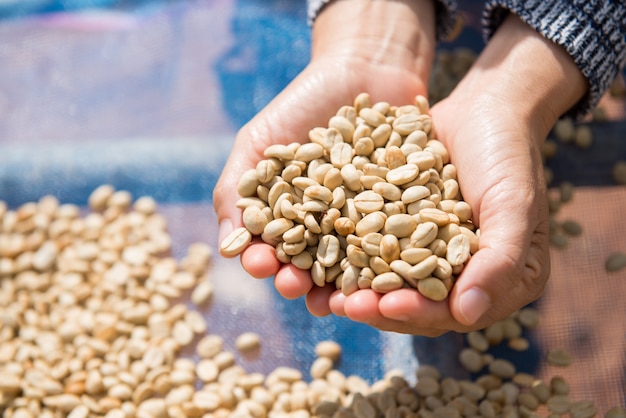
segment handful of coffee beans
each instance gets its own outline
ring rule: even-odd
[[[368,93],[360,93],[351,105],[342,106],[325,127],[316,127],[309,131],[309,143],[273,144],[263,152],[266,158],[243,174],[238,185],[239,200],[237,206],[243,210],[243,227],[236,229],[221,243],[220,252],[226,257],[236,256],[246,248],[254,236],[275,247],[278,260],[309,271],[317,287],[333,282],[346,296],[365,287],[383,293],[406,287],[414,288],[431,300],[440,301],[445,299],[467,262],[478,249],[478,231],[473,223],[471,207],[462,198],[457,180],[457,172],[444,145],[436,139],[426,99],[419,95],[412,105],[395,106],[385,102],[371,103]]]

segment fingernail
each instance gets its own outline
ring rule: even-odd
[[[225,219],[220,222],[219,226],[218,239],[218,245],[222,244],[221,243],[233,230],[232,222],[228,219]]]
[[[459,307],[461,315],[464,317],[468,325],[476,323],[487,311],[491,305],[490,299],[486,293],[479,288],[473,287],[462,294],[460,298]]]

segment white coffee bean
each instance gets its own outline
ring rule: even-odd
[[[233,257],[241,253],[250,243],[252,239],[252,234],[245,227],[241,227],[234,230],[224,239],[220,245],[220,252],[223,256],[228,257]]]
[[[385,262],[389,264],[394,260],[398,260],[400,256],[400,249],[399,242],[397,236],[390,234],[386,234],[382,236],[380,243],[380,256]]]
[[[360,274],[361,268],[351,264],[342,274],[341,286],[341,290],[344,295],[348,296],[359,290],[358,279]]]
[[[347,118],[343,116],[336,116],[331,117],[328,123],[329,128],[333,128],[340,132],[342,137],[345,142],[351,142],[352,140],[355,129],[354,123]]]
[[[470,255],[470,240],[465,234],[459,234],[452,237],[448,243],[447,248],[446,258],[450,265],[454,266],[458,266],[462,265],[469,259]]]
[[[261,344],[261,340],[259,334],[252,332],[245,332],[237,336],[235,344],[237,349],[238,350],[244,353],[249,353],[259,349]]]
[[[379,211],[383,208],[384,204],[384,198],[376,192],[369,190],[360,193],[354,197],[354,203],[357,210],[362,213],[367,214]]]
[[[264,150],[264,156],[268,158],[275,158],[284,161],[293,160],[295,156],[294,151],[290,148],[285,145],[281,144],[273,144],[269,146]]]
[[[384,115],[380,112],[371,108],[367,107],[359,110],[359,116],[368,124],[373,127],[377,127],[385,123],[386,119]]]
[[[243,173],[239,181],[237,191],[240,196],[245,197],[249,197],[254,196],[258,187],[260,183],[258,179],[256,169],[250,169]]]
[[[386,180],[390,183],[396,185],[402,185],[410,182],[418,176],[419,172],[419,168],[414,164],[409,163],[391,170],[387,173]]]
[[[552,365],[563,367],[569,366],[572,362],[572,357],[570,353],[565,350],[561,349],[550,349],[547,354],[547,361]]]
[[[413,276],[410,271],[412,267],[412,265],[402,260],[396,259],[388,263],[391,270],[401,276],[407,283],[413,287],[417,287],[417,280]]]
[[[376,147],[383,147],[388,141],[392,133],[392,129],[393,129],[391,125],[387,123],[383,123],[378,125],[375,129],[371,131],[371,137]]]
[[[274,183],[269,190],[267,199],[267,203],[270,208],[274,208],[274,207],[281,196],[286,195],[293,195],[293,190],[292,186],[288,183],[284,181],[279,181]],[[293,201],[293,196],[290,200]]]
[[[418,284],[417,288],[420,293],[427,298],[436,301],[442,301],[447,298],[448,294],[448,290],[443,282],[439,279],[432,277],[427,277],[429,278],[422,279],[417,282]]]
[[[368,265],[374,272],[377,275],[388,272],[392,271],[392,270],[388,263],[381,258],[380,256],[372,256],[369,260],[369,265]]]
[[[419,211],[419,215],[422,222],[432,222],[441,227],[446,225],[450,223],[450,219],[449,215],[445,212],[439,209],[435,208],[425,208]]]
[[[383,231],[386,234],[391,234],[399,238],[407,237],[411,235],[416,228],[418,223],[416,219],[412,216],[407,214],[400,213],[389,216],[386,220]]]
[[[300,161],[309,162],[315,159],[320,158],[324,155],[324,149],[321,145],[314,143],[307,143],[299,146],[299,147],[295,152],[294,159]]]
[[[370,262],[370,256],[361,248],[354,245],[348,244],[346,252],[347,261],[351,264],[358,267],[368,267]]]
[[[332,146],[330,153],[330,161],[334,167],[341,169],[343,167],[351,163],[353,157],[355,152],[353,148],[350,144],[343,142],[336,144]]]
[[[317,249],[316,257],[321,266],[326,267],[330,267],[338,262],[340,253],[340,243],[337,237],[333,235],[324,235],[320,240]]]
[[[333,201],[333,195],[331,190],[323,186],[319,185],[313,185],[308,187],[304,190],[304,194],[305,198],[314,200],[318,200],[328,204]]]
[[[344,182],[344,186],[351,191],[360,191],[361,185],[360,180],[361,174],[353,164],[346,164],[341,167],[340,171]]]
[[[375,232],[371,232],[364,235],[361,240],[359,244],[366,253],[371,256],[380,256],[380,244],[383,237],[382,233]]]
[[[376,291],[380,293],[387,293],[391,291],[399,289],[403,287],[404,280],[397,273],[389,271],[378,275],[374,278],[371,284],[371,288]]]
[[[385,199],[389,201],[395,201],[400,200],[403,195],[403,193],[399,187],[395,185],[385,182],[378,182],[372,186],[372,191],[373,191],[381,196]]]
[[[377,232],[381,231],[385,224],[387,217],[383,213],[379,212],[373,212],[366,215],[361,219],[357,222],[355,229],[356,235],[361,237],[373,232]]]
[[[256,206],[249,206],[244,210],[243,215],[243,221],[244,225],[252,235],[260,235],[263,231],[265,227],[270,221],[266,214],[263,210]]]
[[[260,183],[266,183],[270,181],[277,173],[276,166],[271,159],[268,159],[259,161],[256,167],[256,174],[257,178]]]
[[[393,129],[401,135],[408,135],[415,131],[423,130],[423,122],[424,118],[420,114],[414,113],[409,113],[398,116],[393,122]]]
[[[409,272],[411,277],[418,280],[427,278],[432,274],[438,265],[438,261],[439,257],[433,254],[416,264],[412,266]]]
[[[412,233],[410,238],[412,247],[417,248],[425,248],[436,238],[438,231],[438,226],[434,222],[429,221],[418,224],[418,225],[413,233]]]

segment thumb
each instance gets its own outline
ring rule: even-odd
[[[217,215],[219,226],[219,235],[218,242],[220,243],[235,229],[243,226],[242,215],[242,210],[237,207],[237,202],[240,198],[239,189],[239,184],[240,180],[249,169],[255,169],[257,161],[262,157],[262,151],[257,151],[264,148],[264,144],[255,144],[260,141],[255,139],[255,136],[248,133],[247,126],[240,130],[234,143],[233,148],[217,182],[213,191],[213,201],[214,209]]]
[[[508,216],[501,216],[504,220],[495,220],[489,223],[504,221],[504,226],[490,225],[490,229],[480,235],[481,248],[472,257],[459,277],[451,293],[450,308],[453,315],[459,323],[476,328],[482,324],[486,325],[504,318],[539,297],[543,291],[549,274],[550,264],[548,242],[548,230],[545,222],[538,223],[536,227],[530,229],[510,227]]]

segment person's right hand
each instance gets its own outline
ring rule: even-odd
[[[359,93],[367,92],[373,102],[386,101],[392,104],[413,104],[417,95],[427,96],[426,89],[434,54],[435,40],[434,6],[432,0],[401,0],[389,2],[370,0],[337,0],[325,7],[316,20],[313,30],[313,48],[311,62],[296,79],[267,106],[238,132],[232,151],[214,190],[214,205],[220,225],[220,242],[235,228],[242,226],[242,211],[236,207],[238,196],[237,185],[242,174],[264,158],[263,152],[269,145],[308,141],[308,130],[318,126],[327,126],[329,118],[342,106],[352,104]],[[290,264],[282,265],[276,258],[273,247],[257,239],[241,255],[241,264],[250,275],[259,278],[274,276],[276,289],[286,298],[296,298],[307,294],[307,306],[314,315],[326,315],[330,313],[329,298],[335,287],[314,288],[308,271],[299,270]]]

